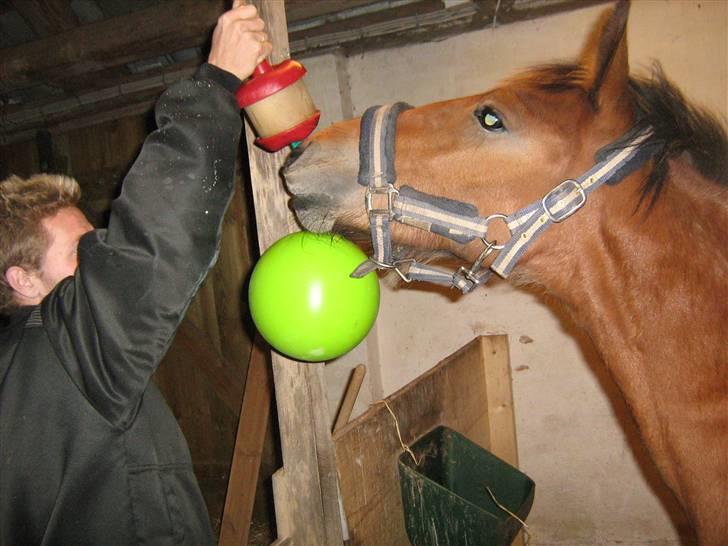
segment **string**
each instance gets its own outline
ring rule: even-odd
[[[499,502],[492,491],[490,487],[486,485],[485,488],[498,508],[502,510],[518,521],[522,527],[527,537],[526,544],[530,543],[530,537],[529,526],[521,519],[515,514],[506,507]]]
[[[394,420],[397,436],[403,451],[407,452],[410,456],[414,462],[416,466],[419,466],[422,459],[422,457],[418,460],[413,452],[408,445],[404,443],[402,438],[398,420],[391,408],[386,400],[381,400],[380,403],[383,403],[390,414]]]

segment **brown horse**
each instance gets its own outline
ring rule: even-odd
[[[621,1],[599,19],[577,63],[534,68],[483,94],[403,111],[396,122],[396,185],[473,204],[481,213],[512,212],[540,199],[564,180],[575,178],[593,167],[598,152],[634,127],[650,127],[651,156],[618,181],[591,193],[585,206],[564,222],[556,222],[525,251],[509,279],[516,284],[538,285],[565,303],[591,338],[627,400],[645,442],[664,479],[683,505],[702,545],[728,545],[728,267],[728,146],[724,128],[707,114],[689,105],[657,68],[650,80],[629,77],[625,31],[629,4]],[[349,120],[320,131],[290,158],[284,172],[294,209],[303,227],[313,230],[369,231],[369,220],[363,204],[366,188],[357,184],[359,120]],[[497,252],[485,257],[480,237],[463,245],[433,232],[394,223],[390,231],[397,251],[411,248],[412,255],[451,256],[470,264],[483,257],[486,268]],[[495,231],[485,241],[507,241],[513,229],[498,218],[487,221]]]

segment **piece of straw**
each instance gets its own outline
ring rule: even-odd
[[[493,492],[489,486],[485,485],[485,488],[498,508],[502,510],[518,521],[522,527],[527,537],[526,544],[530,543],[530,537],[529,526],[515,514],[506,507],[499,502],[495,496]]]
[[[399,425],[398,420],[394,413],[390,407],[386,400],[379,401],[384,404],[386,408],[389,412],[393,419],[395,424],[396,431],[402,450],[408,453],[414,462],[416,466],[419,466],[422,458],[418,459],[408,445],[403,442]]]

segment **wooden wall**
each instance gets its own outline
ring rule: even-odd
[[[189,443],[197,475],[216,531],[221,517],[248,363],[252,347],[245,284],[257,252],[252,230],[245,188],[250,187],[247,180],[241,180],[241,169],[239,164],[237,189],[225,220],[219,260],[200,290],[178,332],[175,341],[154,378],[165,395]],[[98,125],[51,136],[47,133],[34,140],[0,147],[0,180],[11,174],[27,176],[45,169],[74,176],[82,186],[83,196],[81,207],[96,227],[105,227],[111,201],[118,193],[124,175],[132,163],[153,123],[147,116],[122,118]],[[270,431],[264,473],[270,476],[277,465]]]

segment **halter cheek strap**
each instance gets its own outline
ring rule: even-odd
[[[396,180],[395,163],[395,144],[396,122],[400,112],[412,106],[400,102],[391,105],[369,108],[361,118],[359,156],[360,166],[358,177],[358,183],[366,187],[366,205],[370,222],[370,228],[373,245],[373,259],[383,264],[391,264],[393,259],[391,247],[391,239],[390,224],[394,199],[398,193],[394,186]]]
[[[539,236],[552,224],[562,222],[578,211],[585,203],[589,194],[604,184],[613,185],[636,170],[656,152],[656,145],[645,145],[652,133],[651,129],[633,129],[620,139],[626,144],[613,149],[607,153],[601,153],[601,160],[588,171],[575,180],[567,179],[549,192],[540,200],[508,216],[506,222],[511,234],[510,239],[491,266],[492,270],[505,279],[531,244]]]
[[[647,143],[652,133],[650,128],[635,128],[597,154],[598,163],[577,179],[569,179],[559,184],[538,201],[510,215],[496,214],[486,217],[480,217],[477,208],[471,204],[423,193],[407,186],[395,189],[395,134],[397,115],[412,107],[403,102],[390,105],[370,107],[363,116],[361,122],[359,184],[367,187],[365,203],[369,218],[374,254],[352,273],[352,277],[360,277],[376,269],[393,269],[406,281],[425,281],[455,287],[466,293],[487,281],[493,271],[505,279],[527,249],[550,225],[564,221],[584,205],[589,194],[603,184],[615,184],[637,169],[657,151],[658,142]],[[392,220],[432,232],[465,245],[478,237],[484,244],[483,251],[469,268],[461,267],[455,272],[442,268],[420,263],[412,259],[399,259],[393,254],[390,225]],[[488,224],[495,219],[504,219],[512,235],[504,245],[499,246],[487,239]],[[481,268],[485,258],[494,251],[500,252],[489,270]]]
[[[397,118],[401,112],[412,107],[405,103],[400,102],[389,105],[370,107],[361,118],[360,134],[358,183],[366,187],[365,205],[368,213],[373,250],[373,255],[352,273],[352,277],[361,277],[376,269],[388,269],[396,271],[405,282],[416,280],[457,287],[466,293],[474,284],[462,275],[455,275],[445,269],[420,263],[412,259],[401,259],[395,256],[392,247],[390,223],[394,220],[445,235],[450,234],[466,241],[464,237],[456,235],[461,231],[456,227],[451,228],[440,222],[430,221],[426,215],[416,212],[428,208],[430,197],[406,186],[398,191],[394,185],[396,180],[395,163],[395,138]],[[448,210],[446,216],[454,219],[459,216],[477,217],[477,209],[469,205],[436,197],[438,204],[430,203],[432,209],[443,206]]]

